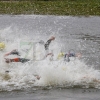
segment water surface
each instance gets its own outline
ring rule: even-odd
[[[98,100],[99,96],[100,80],[100,61],[99,63],[100,57],[100,51],[99,53],[100,47],[100,27],[99,23],[100,21],[100,17],[95,16],[97,17],[92,16],[88,17],[83,17],[61,16],[53,16],[31,15],[21,15],[13,16],[5,15],[1,15],[0,18],[0,41],[5,43],[6,47],[4,51],[0,51],[1,59],[0,68],[1,66],[0,75],[0,89],[1,93],[0,93],[2,100],[13,100],[11,99],[18,100],[16,99],[23,100],[39,100],[43,99],[64,100],[66,99],[71,100],[91,100],[95,98]],[[24,41],[31,42],[33,43],[33,49],[30,49],[29,53],[26,55],[22,52],[23,56],[33,60],[34,56],[38,57],[34,59],[34,64],[33,62],[24,64],[18,63],[6,64],[4,61],[4,54],[11,51],[12,50],[17,48],[20,51],[24,48],[24,51],[27,47],[29,50],[29,46],[24,46],[20,44]],[[43,60],[41,60],[40,55],[43,56],[44,50],[44,46],[39,44],[38,42],[42,39],[45,43],[50,37],[50,36],[54,36],[57,38],[50,45],[50,49],[54,54],[53,61],[51,61],[47,58]],[[75,53],[79,52],[83,55],[80,59],[76,58],[71,60],[70,62],[66,62],[65,63],[63,59],[57,61],[57,56],[61,51],[65,53],[68,53],[72,49]],[[37,74],[41,77],[38,81],[35,76],[33,75]],[[6,69],[10,71],[10,73],[5,73]],[[12,91],[10,92],[3,92],[5,91]],[[43,89],[46,88],[46,90]],[[18,92],[15,91],[18,90]],[[35,49],[35,54],[34,52]],[[47,89],[49,88],[50,90]]]

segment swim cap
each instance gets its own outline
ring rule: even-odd
[[[4,49],[5,48],[5,44],[1,42],[0,45],[0,49]]]
[[[65,55],[63,54],[65,53],[61,52],[59,53],[57,58],[59,59]]]

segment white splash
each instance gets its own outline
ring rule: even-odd
[[[77,85],[82,86],[86,85],[84,86],[90,87],[92,83],[92,87],[100,87],[100,72],[94,68],[86,65],[85,63],[78,59],[72,60],[74,61],[66,62],[63,59],[57,60],[57,56],[60,50],[59,46],[56,42],[55,45],[56,46],[51,47],[54,51],[53,50],[54,56],[54,60],[50,60],[50,57],[45,58],[45,59],[43,58],[45,54],[44,46],[37,43],[36,45],[35,52],[36,54],[34,59],[34,48],[31,48],[27,56],[27,58],[31,59],[31,61],[24,64],[20,63],[16,63],[6,64],[4,58],[4,54],[14,49],[17,49],[22,50],[20,49],[19,48],[19,41],[22,40],[26,39],[26,37],[21,37],[22,33],[20,36],[20,38],[19,40],[19,36],[15,35],[17,36],[14,38],[14,34],[12,32],[12,28],[10,27],[7,28],[2,30],[1,35],[3,42],[5,42],[6,46],[6,48],[2,51],[0,51],[0,88],[2,92],[2,90],[6,90],[23,89],[30,88],[34,86],[72,86],[70,87]],[[40,77],[39,81],[35,75],[37,75]],[[37,42],[32,40],[33,44]],[[7,35],[9,32],[10,37],[8,37]],[[9,73],[8,73],[4,71],[9,71]],[[27,40],[29,42],[30,42],[28,38]],[[13,35],[13,38],[10,38],[12,37]],[[10,57],[12,57],[11,55]]]

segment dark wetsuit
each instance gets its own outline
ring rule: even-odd
[[[65,59],[67,55],[68,58],[69,57],[75,57],[75,54],[73,53],[69,53],[71,54],[65,54]]]
[[[16,50],[12,50],[14,51],[11,51],[10,56],[11,54],[20,56],[19,52]]]
[[[69,62],[70,61],[69,57],[75,57],[75,54],[73,53],[68,53],[70,54],[65,54],[64,59],[64,60]]]
[[[28,61],[29,61],[29,59],[21,58],[13,58],[15,59],[10,59],[11,62],[20,62],[24,63]]]
[[[21,58],[19,58],[20,62],[24,63],[30,61],[29,59]]]
[[[50,39],[45,43],[44,47],[45,45],[45,50],[48,50],[49,48],[49,46],[52,40]]]

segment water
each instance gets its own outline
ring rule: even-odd
[[[70,100],[76,100],[80,99],[84,100],[84,96],[79,98],[75,96],[76,92],[80,94],[80,97],[84,91],[88,91],[88,89],[93,92],[92,93],[88,92],[88,95],[86,99],[92,99],[92,97],[88,98],[92,94],[93,98],[95,95],[94,91],[96,91],[97,96],[99,96],[100,80],[100,61],[99,63],[100,57],[100,51],[99,53],[100,47],[99,48],[100,44],[99,38],[100,40],[100,35],[99,31],[100,27],[99,23],[100,21],[100,17],[96,17],[92,16],[88,17],[82,17],[60,16],[53,16],[31,15],[20,15],[14,16],[4,15],[0,15],[0,41],[5,43],[6,47],[4,50],[0,51],[0,68],[1,66],[0,75],[0,88],[2,100],[4,95],[1,93],[3,93],[7,94],[6,98],[12,99],[11,96],[12,96],[16,97],[14,99],[16,100],[17,98],[18,93],[23,93],[19,95],[21,96],[22,94],[21,100],[24,96],[25,93],[25,95],[30,93],[30,99],[34,98],[32,97],[33,91],[36,96],[33,100],[37,99],[40,100],[40,98],[45,99],[48,98],[57,100],[59,95],[63,95],[59,100],[65,99],[66,95],[66,93],[73,94],[73,95]],[[17,63],[6,64],[4,58],[4,54],[9,52],[14,49],[18,49],[21,53],[21,57],[25,57],[26,58],[31,59],[31,61],[25,64]],[[53,60],[51,61],[49,56],[45,59],[43,59],[45,52],[43,44],[41,44],[37,43],[41,40],[45,42],[51,37],[49,36],[54,36],[57,38],[50,45],[50,49],[54,54]],[[58,60],[57,57],[60,52],[68,53],[68,52],[72,50],[76,53],[80,52],[82,55],[81,59],[77,58],[71,58],[71,62],[65,62],[62,57],[62,59]],[[38,75],[41,77],[39,81],[34,75]],[[50,90],[51,98],[50,97],[47,91]],[[7,70],[11,71],[9,73],[5,73],[6,69]],[[57,98],[54,98],[53,93],[57,95]],[[33,45],[27,45],[30,41]],[[8,56],[8,58],[12,58],[16,56]],[[45,98],[45,94],[44,92],[47,92],[47,97]],[[44,94],[42,96],[41,92],[41,90]],[[26,53],[27,48],[29,52]],[[60,92],[58,93],[58,89],[60,89]],[[38,98],[38,93],[40,93],[39,96]],[[94,89],[92,90],[90,89],[92,88]],[[8,91],[7,93],[4,91]],[[11,94],[9,94],[9,90]],[[72,91],[75,90],[75,92]],[[66,92],[65,94],[63,93]]]

